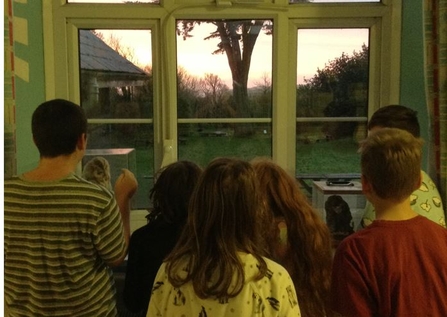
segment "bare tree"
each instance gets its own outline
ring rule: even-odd
[[[222,80],[216,75],[207,73],[200,81],[201,90],[204,96],[202,101],[200,104],[197,115],[199,117],[206,117],[210,118],[215,117],[234,117],[236,113],[229,102],[230,95],[229,91],[228,86],[224,84]]]
[[[182,91],[189,91],[193,92],[193,95],[197,95],[199,90],[199,79],[187,73],[187,72],[183,67],[179,67],[177,71],[177,83],[179,92]]]
[[[129,46],[124,46],[122,43],[122,39],[113,34],[110,34],[108,38],[105,37],[103,33],[94,30],[93,33],[104,42],[123,57],[125,58],[132,63],[139,66],[139,62],[136,56],[135,49]]]
[[[263,73],[260,81],[255,81],[256,88],[254,96],[254,114],[258,117],[271,117],[272,113],[272,91],[271,78],[268,73]]]
[[[197,99],[199,98],[200,90],[199,79],[187,73],[186,69],[179,67],[177,71],[177,103],[178,111],[177,115],[181,118],[191,118],[197,111]]]
[[[201,79],[200,84],[202,91],[204,94],[206,99],[208,99],[213,105],[217,105],[222,102],[225,96],[229,92],[228,86],[224,84],[222,80],[215,74],[206,73],[203,79]]]
[[[266,34],[271,34],[272,30],[272,20],[224,20],[212,21],[180,20],[177,26],[177,33],[185,39],[192,36],[190,34],[196,24],[205,23],[213,23],[217,29],[204,39],[219,38],[220,40],[218,47],[212,54],[226,54],[232,77],[233,98],[236,112],[235,115],[240,118],[251,117],[248,95],[248,78],[253,50],[258,37],[261,30],[265,30]],[[253,133],[253,129],[248,125],[240,125],[235,131],[235,135],[249,135]]]
[[[265,72],[264,72],[261,77],[260,80],[255,82],[255,85],[260,88],[261,88],[263,94],[270,94],[271,92],[271,78],[269,74]]]

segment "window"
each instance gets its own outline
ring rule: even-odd
[[[368,110],[369,52],[369,29],[362,28],[326,29],[297,29],[297,101],[296,105],[297,121],[296,127],[297,135],[297,159],[296,170],[298,175],[303,176],[316,173],[327,174],[360,173],[360,163],[357,151],[359,141],[366,137],[366,125]]]
[[[124,0],[67,0],[67,3],[99,3],[103,4],[107,3],[111,4],[114,3],[123,4],[142,3],[149,3],[158,4],[159,2],[159,0],[140,0],[136,1]]]
[[[108,160],[111,168],[111,179],[113,184],[121,172],[121,168],[128,168],[136,175],[139,185],[139,189],[133,200],[133,208],[149,208],[149,191],[153,183],[153,91],[151,65],[151,30],[118,30],[114,29],[100,30],[79,29],[80,89],[80,99],[89,121],[88,132],[88,147],[83,163],[96,156],[101,156]],[[139,45],[131,45],[137,41]]]
[[[372,2],[380,2],[380,0],[289,0],[289,3],[307,3],[305,2],[312,3],[353,3]]]
[[[355,3],[291,3],[287,0],[256,2],[239,1],[171,0],[119,4],[106,2],[84,5],[51,0],[43,12],[45,65],[47,97],[65,97],[81,104],[88,111],[90,127],[89,149],[135,149],[136,173],[140,182],[139,201],[135,208],[146,208],[153,175],[160,167],[180,159],[190,159],[203,166],[216,156],[236,156],[247,159],[257,156],[268,156],[292,173],[311,177],[334,173],[358,173],[359,169],[356,159],[356,142],[365,135],[364,124],[375,109],[382,105],[399,102],[401,1],[395,0]],[[84,49],[82,35],[93,35],[103,34],[103,42],[109,41],[111,32],[123,41],[132,37],[117,32],[127,32],[138,35],[126,45],[133,49],[137,60],[127,59],[138,72],[117,71],[110,82],[98,72],[84,69],[81,53]],[[317,54],[305,40],[308,36],[324,44],[320,50],[329,51],[333,46],[323,37],[334,31],[339,32],[332,37],[342,44],[341,51],[347,60],[360,54],[364,62],[361,67],[362,79],[337,88],[337,92],[315,87],[314,76],[343,56],[339,51],[329,56],[323,63],[312,64]],[[234,30],[232,42],[241,45],[243,29],[249,35],[258,34],[249,61],[246,55],[232,72],[220,31]],[[235,88],[241,71],[245,74],[242,93]],[[356,46],[349,45],[342,40],[351,39]],[[139,51],[142,43],[145,48],[144,52]],[[339,151],[343,144],[348,150]],[[344,138],[343,129],[349,130]]]
[[[272,156],[271,139],[271,82],[272,20],[177,20],[178,33],[177,38],[177,93],[178,137],[179,159],[192,160],[204,166],[215,157],[224,156],[231,156],[249,160],[257,156]]]

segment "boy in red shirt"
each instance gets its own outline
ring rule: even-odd
[[[376,212],[376,220],[366,228],[346,238],[336,250],[333,267],[331,291],[331,306],[333,311],[347,317],[378,316],[447,316],[447,229],[417,214],[411,207],[410,194],[421,185],[421,174],[422,140],[403,130],[392,128],[384,128],[373,132],[361,145],[362,189],[367,199],[374,205]]]

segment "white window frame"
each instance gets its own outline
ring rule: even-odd
[[[79,65],[77,33],[79,28],[106,29],[111,28],[126,29],[139,28],[152,30],[152,46],[154,86],[154,169],[177,160],[177,150],[176,57],[176,45],[175,24],[177,19],[235,19],[248,18],[273,20],[272,119],[272,152],[273,160],[290,172],[295,174],[296,154],[296,82],[297,28],[370,27],[370,61],[368,118],[379,106],[399,102],[400,72],[401,23],[401,0],[382,0],[382,3],[311,3],[289,4],[287,0],[236,0],[232,1],[186,0],[160,0],[161,4],[66,4],[64,0],[43,1],[46,98],[51,99],[56,97],[67,98],[79,104]],[[143,119],[129,119],[124,123],[152,123]]]

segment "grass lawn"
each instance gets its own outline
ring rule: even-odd
[[[260,156],[271,157],[272,147],[270,137],[262,134],[244,138],[229,136],[191,136],[184,138],[178,149],[179,160],[191,160],[204,167],[215,157],[226,156],[232,156],[247,160]],[[357,152],[358,144],[352,139],[341,139],[337,140],[323,141],[306,144],[302,142],[297,142],[296,153],[296,174],[360,173],[360,157]],[[137,169],[136,173],[139,184],[139,189],[135,199],[135,207],[147,209],[149,204],[149,192],[153,185],[154,166],[153,159],[153,144],[130,144],[129,139],[124,147],[130,147],[135,146],[136,152],[136,163]]]
[[[296,153],[296,168],[298,174],[360,173],[360,157],[357,152],[358,146],[354,140],[350,139],[335,140],[318,142],[306,144],[302,143],[297,143]],[[271,138],[263,136],[256,136],[248,138],[228,137],[189,137],[185,143],[179,146],[179,159],[190,160],[195,162],[205,167],[213,158],[221,156],[235,156],[245,160],[250,160],[258,156],[266,156],[271,157]]]
[[[297,143],[296,154],[296,166],[297,174],[309,174],[348,173],[360,173],[360,156],[357,152],[358,148],[358,144],[352,139],[340,139],[338,140],[324,141],[316,143],[305,144],[301,143]]]
[[[259,156],[266,156],[271,157],[271,139],[268,137],[260,135],[262,136],[256,136],[244,138],[227,136],[218,137],[208,136],[196,136],[188,137],[186,143],[179,146],[179,160],[192,160],[204,168],[213,158],[225,156],[228,157],[237,157],[246,160],[250,160]]]

